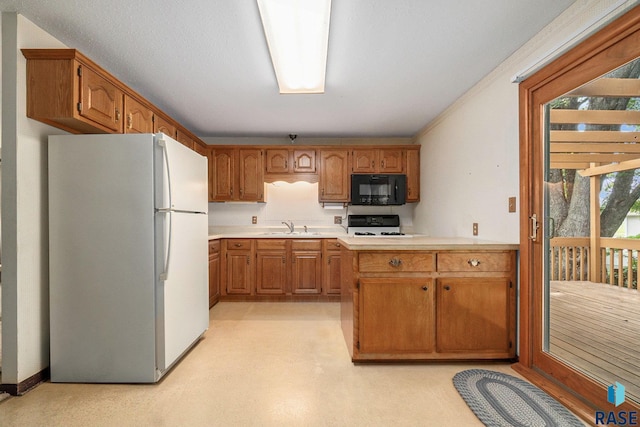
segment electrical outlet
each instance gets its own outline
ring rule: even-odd
[[[257,224],[257,216],[252,216],[252,224]]]
[[[516,212],[516,197],[509,197],[508,202],[508,213],[509,211],[511,213]]]
[[[476,236],[478,235],[478,223],[473,223],[473,235]]]
[[[334,216],[334,224],[342,224],[342,217],[340,216]]]

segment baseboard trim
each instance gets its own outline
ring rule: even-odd
[[[15,396],[19,396],[24,394],[30,390],[36,387],[37,385],[50,379],[50,371],[49,366],[43,370],[35,374],[23,381],[17,384],[0,384],[0,392],[5,392],[11,395]]]

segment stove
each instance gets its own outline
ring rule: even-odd
[[[348,235],[359,237],[412,237],[400,232],[400,221],[398,215],[348,215]]]

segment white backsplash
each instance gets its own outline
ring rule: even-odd
[[[244,203],[240,202],[218,203],[209,203],[209,226],[252,226],[252,216],[257,216],[258,225],[269,226],[280,225],[282,221],[293,221],[296,225],[321,226],[334,225],[334,216],[340,215],[343,219],[343,223],[346,227],[346,214],[398,214],[403,228],[413,228],[412,221],[415,203],[399,206],[378,207],[356,206],[341,207],[338,203],[323,208],[322,204],[318,202],[318,184],[300,181],[294,183],[278,182],[265,184],[265,203]]]

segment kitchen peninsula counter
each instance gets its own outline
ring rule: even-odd
[[[517,244],[466,238],[429,237],[416,235],[412,237],[341,237],[337,239],[341,246],[341,324],[346,343],[353,362],[394,361],[510,360],[515,359],[516,337],[516,266]]]
[[[348,249],[361,251],[368,250],[518,250],[519,244],[491,241],[471,238],[455,237],[432,237],[424,235],[414,235],[410,237],[383,237],[369,236],[363,237],[345,236],[338,236],[338,240]]]

